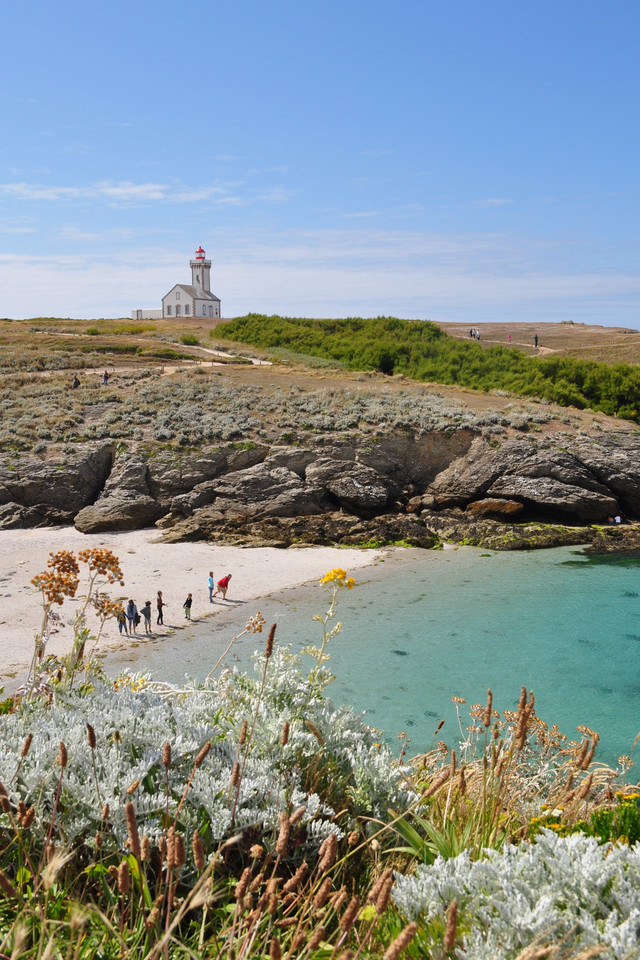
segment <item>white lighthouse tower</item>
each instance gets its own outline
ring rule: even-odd
[[[210,281],[211,261],[206,259],[206,254],[201,245],[195,252],[194,259],[190,260],[190,265],[192,273],[192,285],[197,288],[205,292],[210,292]]]

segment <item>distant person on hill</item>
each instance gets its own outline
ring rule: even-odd
[[[227,574],[227,575],[220,579],[217,584],[216,590],[213,596],[216,596],[219,591],[222,595],[222,599],[226,601],[226,596],[230,580],[232,576],[231,574]]]
[[[509,332],[508,337],[508,343],[511,344],[512,338],[512,336]]]
[[[534,346],[537,350],[538,346],[538,336],[536,333],[534,336]]]
[[[104,386],[107,386],[109,381],[110,376],[107,370],[105,370],[103,374],[103,382]]]
[[[76,389],[79,387],[80,383],[77,373],[75,373],[72,382],[72,389]]]
[[[473,339],[475,334],[475,332],[473,328],[472,327],[469,331],[469,337]]]

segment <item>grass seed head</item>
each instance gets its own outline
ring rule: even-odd
[[[268,661],[273,654],[274,638],[277,624],[274,623],[270,629],[267,640],[266,644],[265,653],[265,657]]]
[[[128,862],[126,861],[122,861],[118,869],[118,889],[120,893],[124,895],[128,893],[130,888],[130,879]]]
[[[192,840],[192,849],[195,867],[199,871],[203,870],[206,862],[204,845],[197,829],[196,831],[195,829]]]
[[[194,764],[195,768],[199,768],[204,761],[208,754],[211,748],[211,741],[207,741],[203,746],[196,757]]]
[[[125,806],[125,810],[129,844],[131,852],[139,861],[141,857],[141,850],[140,841],[135,811],[133,803],[129,801]]]
[[[414,938],[417,932],[418,926],[416,922],[412,922],[407,925],[388,947],[383,956],[383,960],[396,960],[408,946]]]
[[[332,881],[330,877],[326,877],[314,897],[313,904],[317,911],[324,907],[328,900],[332,890]]]

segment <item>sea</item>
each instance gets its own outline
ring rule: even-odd
[[[496,552],[467,546],[436,551],[393,551],[388,558],[355,572],[356,587],[341,590],[332,627],[339,619],[343,628],[329,643],[329,666],[336,678],[327,691],[335,703],[352,705],[394,750],[406,736],[410,753],[426,752],[439,739],[454,747],[461,734],[453,696],[466,699],[460,710],[462,730],[470,722],[468,711],[473,704],[484,704],[491,688],[495,710],[516,709],[522,685],[535,694],[536,713],[550,725],[556,724],[569,739],[581,739],[577,728],[584,725],[601,735],[596,760],[616,766],[622,754],[638,760],[638,748],[632,747],[640,728],[640,559],[588,556],[574,547],[529,551]],[[282,591],[246,604],[229,604],[214,615],[150,646],[142,643],[108,659],[108,671],[145,670],[158,679],[181,684],[186,675],[203,680],[231,639],[259,609],[269,624],[277,622],[276,641],[297,651],[322,641],[322,624],[313,618],[326,612],[329,598],[326,589],[316,583]],[[242,636],[223,660],[227,667],[253,669],[252,653],[264,645],[266,633]]]

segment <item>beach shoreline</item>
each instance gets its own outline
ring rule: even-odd
[[[374,564],[389,554],[389,550],[307,546],[289,548],[228,546],[205,542],[164,543],[155,528],[103,534],[83,534],[71,527],[0,530],[0,683],[9,694],[26,678],[34,649],[34,639],[42,624],[41,593],[32,586],[31,579],[45,570],[51,551],[109,548],[119,559],[126,586],[114,585],[104,591],[113,599],[134,599],[139,609],[150,599],[153,611],[151,635],[145,635],[143,622],[139,625],[135,639],[119,634],[115,620],[108,621],[95,651],[108,656],[127,647],[156,642],[190,628],[182,607],[188,592],[193,594],[193,626],[240,605],[245,608],[247,619],[259,610],[259,600],[279,591],[319,580],[330,569],[340,567],[350,572]],[[75,598],[66,599],[62,607],[54,608],[62,616],[47,644],[46,654],[63,655],[70,651],[74,616],[87,592],[82,590],[87,581],[83,565],[81,583]],[[216,581],[229,572],[233,575],[226,602],[218,596],[210,604],[207,580],[211,569]],[[165,626],[156,627],[156,594],[161,589],[166,603]],[[89,613],[88,626],[92,628],[93,616]]]

